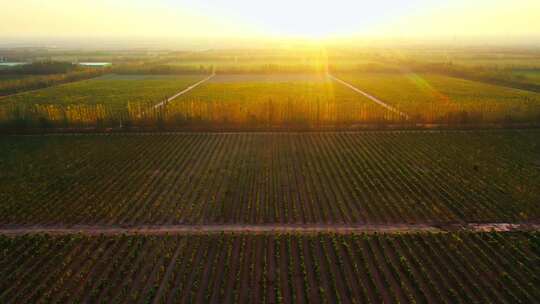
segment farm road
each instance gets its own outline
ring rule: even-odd
[[[399,115],[405,118],[405,119],[409,119],[409,116],[405,113],[400,111],[377,98],[363,91],[349,83],[342,80],[328,73],[328,77],[333,80],[346,86],[356,92],[364,96],[383,107],[390,111]]]
[[[194,89],[200,85],[208,81],[213,78],[216,74],[214,73],[204,79],[194,84],[179,92],[173,96],[169,98],[165,101],[159,103],[155,105],[154,104],[154,108],[158,108],[169,102],[190,91]]]
[[[66,235],[74,234],[97,235],[169,235],[208,233],[337,233],[341,234],[362,233],[406,233],[427,232],[442,233],[456,231],[471,231],[475,232],[500,231],[540,231],[540,224],[483,223],[470,223],[466,224],[432,225],[426,224],[369,224],[355,225],[333,224],[260,224],[256,225],[244,224],[230,224],[190,225],[158,225],[124,226],[87,226],[83,225],[63,226],[16,226],[0,228],[0,235],[13,236],[31,234],[43,234]]]

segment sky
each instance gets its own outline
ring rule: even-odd
[[[255,37],[325,39],[336,37],[368,36],[373,37],[401,37],[422,38],[487,36],[492,37],[513,37],[540,36],[540,0],[378,0],[374,1],[350,0],[319,1],[315,0],[274,0],[270,1],[250,0],[19,0],[0,0],[2,11],[0,21],[0,37],[107,37],[200,38]]]

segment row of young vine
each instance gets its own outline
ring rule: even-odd
[[[514,222],[535,220],[540,213],[537,202],[540,182],[539,170],[533,165],[536,151],[528,148],[539,144],[537,131],[500,131],[496,132],[444,132],[440,133],[400,132],[327,133],[297,134],[273,133],[124,135],[97,135],[6,138],[1,145],[6,154],[1,166],[0,223],[4,225],[59,224],[224,224],[245,223],[256,224],[279,223],[303,224],[310,223],[451,223],[456,221],[479,222]]]
[[[540,236],[537,232],[489,233],[460,232],[445,234],[233,234],[220,234],[177,236],[54,236],[38,235],[13,238],[0,236],[0,300],[5,303],[70,302],[116,303],[121,302],[184,303],[431,303],[534,303],[540,296],[539,264],[540,260]]]

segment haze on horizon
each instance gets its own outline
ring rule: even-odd
[[[5,39],[82,37],[95,38],[127,37],[131,38],[204,39],[247,38],[265,39],[326,39],[356,37],[400,37],[430,39],[458,36],[462,38],[489,37],[503,40],[524,37],[538,37],[540,26],[540,0],[477,0],[473,1],[461,0],[430,1],[426,0],[394,1],[390,0],[368,1],[312,1],[306,0],[292,1],[278,0],[265,2],[241,0],[157,0],[153,1],[133,0],[58,0],[52,1],[20,0],[7,2],[2,5],[3,12],[0,21],[0,38]]]

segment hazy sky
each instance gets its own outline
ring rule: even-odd
[[[346,0],[321,1],[313,0],[274,0],[270,1],[250,0],[16,0],[1,0],[0,37],[28,36],[57,37],[77,36],[108,37],[124,36],[129,37],[259,37],[263,36],[284,37],[303,37],[312,38],[357,35],[368,36],[413,37],[468,36],[485,35],[502,37],[509,36],[540,35],[540,0],[378,0],[374,1]]]

